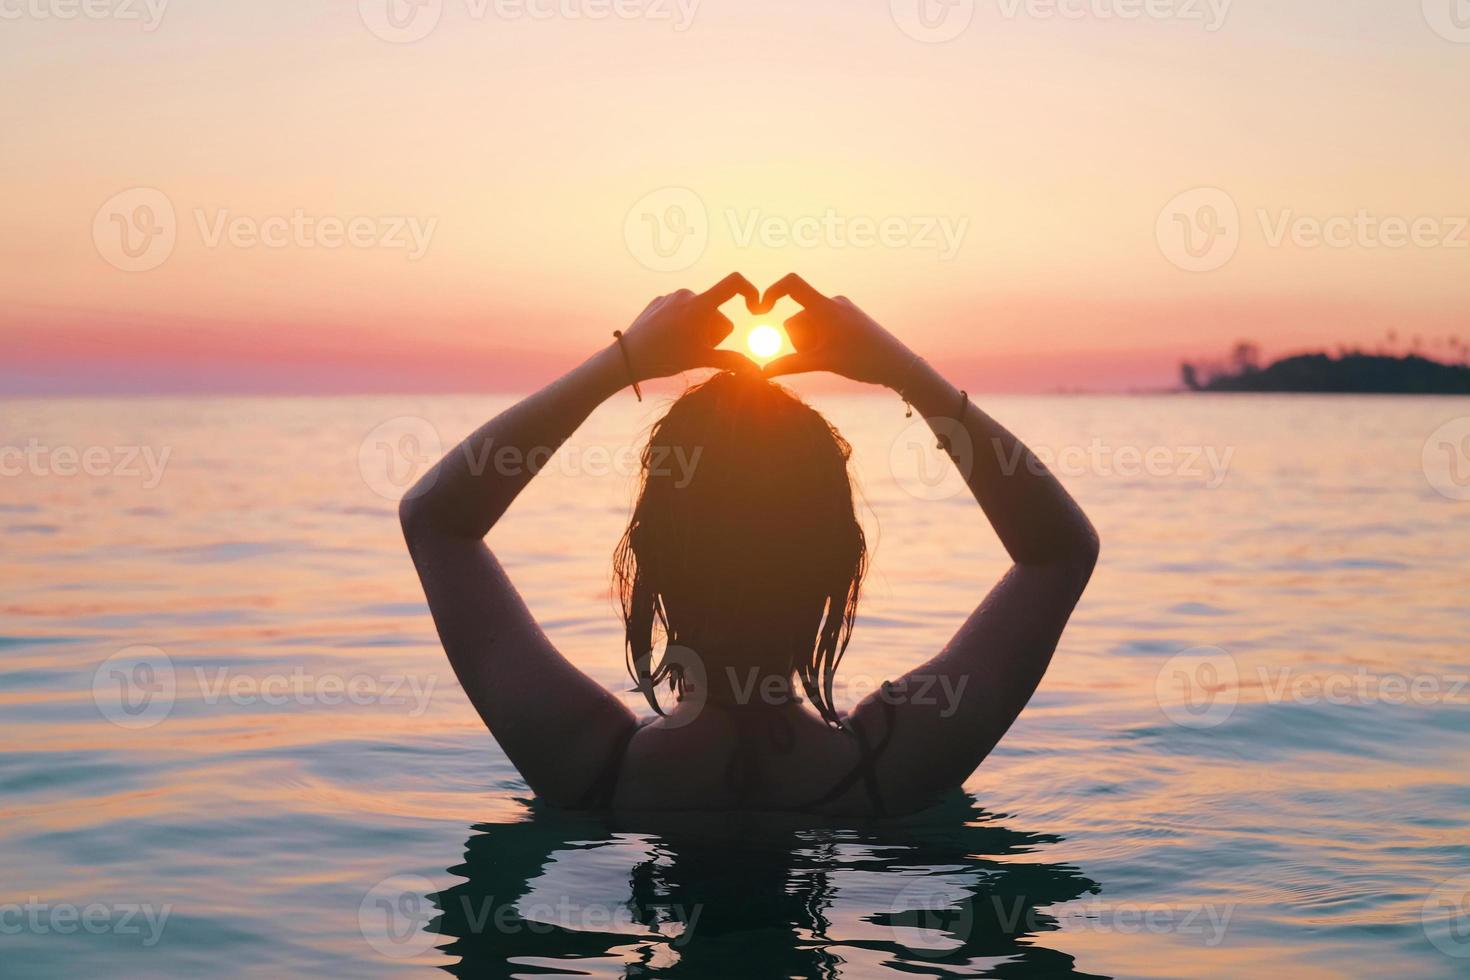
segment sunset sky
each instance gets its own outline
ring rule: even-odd
[[[1121,389],[1172,385],[1179,358],[1217,354],[1238,338],[1256,339],[1269,354],[1402,337],[1470,336],[1470,190],[1469,29],[1452,18],[1454,0],[1151,0],[1159,16],[1119,17],[1128,0],[1062,0],[1065,18],[1039,0],[956,0],[916,18],[913,1],[617,0],[280,0],[92,0],[107,16],[61,18],[68,0],[0,0],[0,170],[7,198],[0,244],[0,393],[175,391],[422,391],[526,388],[574,364],[662,292],[707,286],[736,268],[763,285],[795,269],[820,288],[849,296],[958,379],[987,390]],[[1225,233],[1200,255],[1180,250],[1173,209]],[[1311,222],[1338,218],[1333,245],[1318,242]]]

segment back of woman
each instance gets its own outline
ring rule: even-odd
[[[444,458],[404,499],[401,522],[444,646],[472,704],[535,792],[556,806],[637,810],[779,810],[821,814],[881,816],[921,809],[962,783],[1004,734],[1036,688],[1097,558],[1097,536],[1072,499],[1029,451],[924,362],[844,298],[826,298],[793,275],[762,295],[735,274],[705,294],[680,292],[657,300],[615,341],[571,373],[492,420]],[[942,650],[843,713],[835,696],[837,672],[853,630],[869,554],[854,504],[847,442],[819,413],[769,378],[814,369],[894,389],[929,421],[940,447],[966,464],[961,472],[1015,563]],[[543,464],[600,403],[626,385],[702,367],[721,370],[683,395],[654,427],[642,457],[642,481],[628,528],[614,551],[614,576],[624,621],[627,667],[650,712],[644,720],[560,655],[530,615],[483,539],[536,472],[533,466],[509,476],[472,463],[508,446]],[[759,313],[789,295],[805,308],[785,325],[797,352],[759,369],[739,353],[715,349],[733,328],[718,308],[737,294]]]

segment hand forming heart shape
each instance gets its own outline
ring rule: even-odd
[[[795,274],[787,275],[762,295],[743,275],[734,272],[702,295],[685,290],[655,299],[621,338],[636,381],[662,377],[703,366],[736,371],[753,371],[757,366],[741,352],[716,349],[733,331],[733,324],[719,309],[738,294],[745,298],[748,311],[757,316],[769,313],[781,299],[789,297],[801,305],[803,310],[785,321],[786,332],[797,352],[768,363],[762,370],[767,377],[813,371],[831,371],[861,382],[884,384],[913,359],[904,346],[845,297],[828,298]]]
[[[790,297],[802,306],[802,311],[785,320],[786,331],[796,352],[766,364],[762,370],[767,377],[816,371],[829,371],[860,382],[894,386],[894,381],[915,357],[904,345],[844,296],[827,297],[793,272],[768,289],[762,298],[760,313],[768,312],[783,298]]]

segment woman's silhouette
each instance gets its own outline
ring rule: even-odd
[[[684,290],[654,301],[620,339],[556,382],[490,421],[444,457],[404,499],[401,522],[443,644],[467,695],[534,793],[555,807],[624,810],[762,810],[877,816],[917,811],[957,788],[1000,740],[1034,692],[1097,560],[1097,536],[1073,499],[1022,444],[850,301],[824,296],[791,275],[764,294],[736,273],[702,296]],[[961,437],[976,449],[964,477],[1015,563],[939,654],[841,716],[833,702],[833,678],[851,630],[867,555],[847,473],[848,446],[820,415],[768,378],[818,369],[891,388],[923,414],[945,447]],[[630,669],[660,716],[643,726],[623,703],[561,656],[535,622],[483,539],[544,462],[602,402],[628,384],[703,367],[724,369],[675,403],[650,436],[639,501],[616,556]],[[759,314],[789,295],[805,308],[785,324],[796,351],[759,371],[741,353],[714,349],[733,329],[718,307],[738,294]],[[513,470],[475,464],[509,448],[533,464]],[[953,706],[907,693],[940,686],[959,695]],[[656,687],[667,682],[678,698],[665,712],[655,700]],[[662,632],[668,647],[655,658],[655,633]]]

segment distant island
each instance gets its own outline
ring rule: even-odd
[[[1186,390],[1206,392],[1268,392],[1396,394],[1470,394],[1470,364],[1435,360],[1413,351],[1405,354],[1343,350],[1336,356],[1321,352],[1292,355],[1263,366],[1259,362],[1259,348],[1250,342],[1238,343],[1227,361],[1182,362],[1181,378]],[[1447,346],[1464,357],[1467,346],[1452,337]]]

